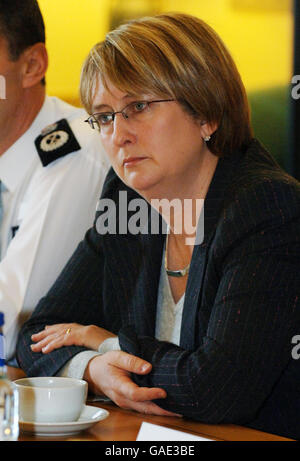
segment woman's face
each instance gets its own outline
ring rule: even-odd
[[[141,119],[137,117],[125,119],[120,113],[116,114],[110,129],[104,129],[100,132],[104,147],[116,173],[128,186],[134,189],[146,198],[166,196],[183,189],[187,188],[201,167],[203,154],[207,149],[202,137],[206,135],[205,126],[185,112],[177,101],[152,103]],[[109,84],[107,89],[99,83],[93,102],[93,113],[122,111],[130,102],[146,100],[150,101],[164,98],[145,94],[138,98],[129,95]]]

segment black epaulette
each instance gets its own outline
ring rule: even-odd
[[[68,154],[81,149],[81,148],[69,124],[66,119],[62,119],[50,125],[43,129],[40,135],[36,138],[35,143],[39,156],[44,167],[51,163],[57,159],[63,157]]]

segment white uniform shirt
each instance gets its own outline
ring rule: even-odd
[[[88,229],[92,225],[95,215],[96,207],[109,166],[108,160],[102,146],[98,133],[91,130],[84,120],[87,116],[85,112],[53,97],[46,97],[43,107],[29,129],[0,157],[0,179],[5,187],[2,196],[4,213],[1,230],[0,287],[0,311],[4,312],[7,360],[14,356],[18,330],[20,326],[36,306],[41,297],[45,295],[52,285]],[[44,128],[63,118],[67,120],[81,148],[58,159],[43,167],[34,142]]]

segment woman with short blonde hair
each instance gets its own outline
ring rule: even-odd
[[[93,226],[50,292],[41,302],[22,332],[18,346],[18,360],[28,374],[57,374],[86,378],[91,391],[108,396],[121,407],[158,415],[180,415],[208,423],[236,423],[294,438],[300,438],[298,383],[300,378],[300,369],[291,356],[291,340],[300,330],[300,209],[300,184],[285,173],[252,135],[248,104],[243,85],[235,65],[222,41],[208,25],[196,17],[174,13],[134,20],[109,33],[105,40],[92,49],[84,65],[81,82],[82,100],[90,115],[87,122],[100,130],[100,137],[113,167],[106,180],[101,198],[116,205],[117,232],[102,232],[97,225],[98,219],[111,219],[100,206]],[[150,224],[155,217],[154,208],[168,227],[167,235],[161,230],[155,234],[145,225],[136,232],[124,232],[123,218],[132,225],[132,211],[141,197],[149,205]],[[174,210],[169,215],[156,205],[157,200],[182,205],[183,215]],[[190,235],[185,226],[178,232],[174,222],[178,217],[184,221],[189,217],[198,227]],[[199,200],[204,201],[204,213],[195,206]],[[122,192],[128,193],[125,205],[119,198]],[[187,201],[193,205],[189,208],[183,207]],[[200,226],[204,214],[204,229]]]
[[[91,50],[83,68],[81,80],[81,100],[90,115],[96,82],[100,79],[104,82],[109,79],[116,87],[137,95],[147,91],[161,97],[168,97],[176,99],[190,113],[196,117],[201,117],[210,123],[214,122],[219,127],[212,136],[209,144],[211,152],[219,156],[229,155],[237,149],[247,145],[252,137],[252,129],[250,123],[250,111],[245,89],[236,66],[225,45],[212,28],[199,18],[183,14],[167,14],[159,16],[145,18],[127,23],[107,34],[105,41],[98,44]]]

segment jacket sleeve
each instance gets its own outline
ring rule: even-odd
[[[23,326],[19,334],[17,345],[17,359],[20,366],[28,376],[54,375],[76,354],[87,349],[77,346],[66,347],[55,350],[49,354],[33,353],[30,347],[32,343],[31,336],[40,331],[47,325],[59,323],[77,322],[83,324],[101,324],[100,314],[101,310],[101,293],[102,265],[98,263],[101,258],[101,250],[96,229],[92,228],[87,233],[85,238],[79,245],[71,258],[54,284],[45,297],[41,299],[29,320]]]
[[[203,283],[216,285],[216,295],[212,306],[205,337],[198,339],[199,348],[190,352],[167,342],[161,342],[149,337],[139,337],[131,327],[123,328],[119,334],[121,348],[152,363],[152,372],[146,376],[133,375],[134,381],[141,386],[162,387],[167,391],[167,398],[157,402],[161,407],[207,423],[233,423],[242,424],[253,419],[291,360],[291,339],[300,329],[300,298],[299,294],[300,278],[300,241],[299,192],[293,193],[292,189],[284,184],[268,183],[244,191],[227,206],[219,222],[211,245],[206,274],[214,274],[211,280]]]

